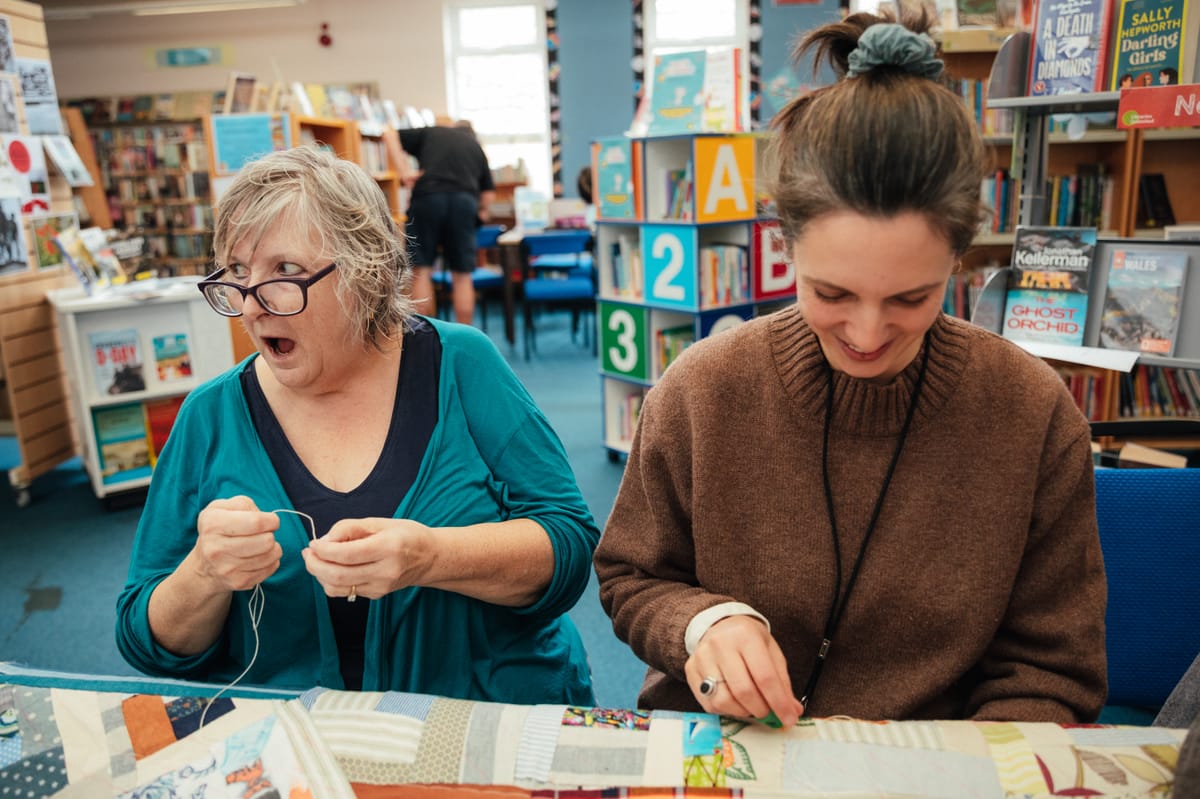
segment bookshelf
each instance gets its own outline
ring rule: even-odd
[[[154,462],[182,398],[196,386],[233,366],[231,333],[226,319],[212,312],[192,278],[161,278],[143,290],[153,296],[116,293],[88,297],[77,287],[53,290],[47,295],[55,313],[81,458],[96,496],[102,499],[148,486]]]
[[[210,193],[209,161],[204,118],[184,121],[94,124],[88,128],[94,143],[104,190],[108,197],[113,226],[144,237],[149,256],[161,276],[202,275],[211,259],[212,207]]]
[[[694,342],[794,300],[795,279],[774,220],[763,216],[754,188],[764,138],[756,134],[699,134],[631,139],[605,139],[593,143],[593,167],[598,209],[595,260],[598,271],[598,309],[604,445],[613,461],[628,453],[642,398],[684,348]],[[628,192],[608,190],[618,186],[628,187]],[[611,151],[614,147],[626,148],[620,155]]]
[[[1083,381],[1076,400],[1094,422],[1131,421],[1128,435],[1119,432],[1121,425],[1106,425],[1105,446],[1131,441],[1164,448],[1193,449],[1200,447],[1200,405],[1193,401],[1200,389],[1200,244],[1162,241],[1162,232],[1137,229],[1139,177],[1156,171],[1167,176],[1169,195],[1178,221],[1200,220],[1200,127],[1120,129],[1065,142],[1050,130],[1053,115],[1115,113],[1121,108],[1122,92],[1110,92],[1037,97],[1025,97],[1029,34],[1016,32],[999,47],[989,78],[989,106],[1015,112],[1014,163],[1019,166],[1022,188],[1018,221],[1028,225],[1053,225],[1051,176],[1068,163],[1100,163],[1111,173],[1113,188],[1111,215],[1112,229],[1102,229],[1092,268],[1084,346],[1073,352],[1047,354],[1035,348],[1030,349],[1053,363],[1068,383]],[[1097,349],[1111,252],[1116,247],[1187,251],[1190,259],[1174,356],[1132,354],[1129,368],[1106,366],[1104,361],[1114,351]],[[987,292],[1003,293],[1005,274],[1000,272]],[[1189,87],[1163,87],[1175,91]]]

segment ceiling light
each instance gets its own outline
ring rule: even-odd
[[[91,5],[82,5],[44,8],[44,18],[48,21],[85,19],[100,15],[127,14],[142,16],[232,11],[292,7],[304,4],[308,0],[204,0],[173,2],[169,0],[142,0],[133,2],[121,2]]]

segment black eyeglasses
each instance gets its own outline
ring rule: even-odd
[[[244,303],[247,295],[252,296],[268,313],[278,316],[289,316],[299,314],[306,309],[308,288],[332,272],[337,263],[331,264],[307,278],[280,278],[263,281],[251,286],[217,280],[220,275],[227,271],[227,266],[219,269],[198,283],[199,289],[212,308],[218,313],[227,317],[242,316]]]

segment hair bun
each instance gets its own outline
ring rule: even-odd
[[[943,61],[936,57],[936,45],[928,34],[915,32],[898,23],[879,23],[866,28],[860,36],[856,47],[848,56],[847,77],[856,77],[867,73],[881,66],[892,66],[921,77],[935,79],[941,74],[944,66]]]

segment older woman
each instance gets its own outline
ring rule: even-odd
[[[360,168],[311,146],[268,155],[244,167],[222,199],[213,243],[219,268],[199,285],[215,312],[241,319],[258,352],[188,396],[156,468],[118,607],[117,643],[129,663],[151,674],[230,681],[303,689],[315,685],[370,690],[401,690],[492,701],[590,703],[593,695],[582,642],[565,613],[581,595],[598,535],[555,433],[490,342],[473,328],[417,317],[406,291],[411,278],[403,243],[378,186]]]

